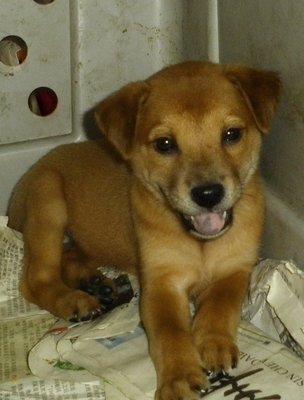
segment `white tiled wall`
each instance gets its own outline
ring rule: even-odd
[[[304,33],[304,2],[296,0],[67,0],[55,0],[47,5],[39,5],[33,0],[0,0],[0,40],[7,35],[19,35],[28,45],[28,57],[22,65],[12,68],[0,65],[0,214],[4,214],[9,193],[15,181],[35,160],[51,148],[63,142],[82,140],[88,134],[96,132],[89,112],[94,105],[109,93],[130,80],[142,79],[165,65],[188,59],[209,59],[226,63],[245,63],[253,66],[280,71],[284,84],[282,104],[271,135],[266,140],[263,158],[263,169],[267,184],[268,219],[264,253],[272,257],[294,258],[300,265],[304,266],[304,203],[302,199],[304,192],[304,142],[303,138],[304,118],[304,86],[302,82],[304,59],[302,48]],[[30,91],[40,85],[52,87],[58,95],[59,103],[54,113],[47,117],[34,116],[28,109],[27,98]]]
[[[265,141],[262,166],[268,189],[268,208],[266,238],[264,242],[265,253],[273,257],[281,258],[294,258],[303,268],[304,264],[304,111],[304,54],[303,50],[304,32],[304,2],[296,0],[219,0],[219,31],[220,61],[226,63],[243,63],[262,68],[266,68],[279,71],[283,81],[283,95],[279,112],[271,134]]]
[[[28,47],[28,56],[24,63],[16,67],[8,67],[0,64],[0,214],[5,213],[7,201],[13,185],[19,177],[34,161],[51,148],[63,142],[81,140],[95,129],[89,111],[102,98],[128,81],[144,78],[167,64],[175,63],[187,58],[206,58],[208,50],[207,41],[208,30],[207,17],[209,1],[191,0],[110,0],[56,0],[46,5],[37,4],[34,0],[0,0],[0,40],[9,35],[17,35],[25,41]],[[46,117],[42,117],[32,114],[28,107],[28,95],[35,86],[50,86],[58,94],[58,106],[54,113]]]
[[[70,134],[72,130],[71,86],[70,37],[70,10],[68,1],[57,1],[45,6],[39,4],[32,0],[0,0],[0,40],[8,36],[17,36],[24,41],[28,49],[27,59],[21,65],[10,66],[0,62],[0,141],[1,145],[55,136]],[[59,103],[56,111],[46,118],[34,114],[29,108],[28,101],[31,92],[40,87],[46,87],[54,91],[57,95]]]

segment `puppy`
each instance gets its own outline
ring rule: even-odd
[[[90,319],[100,314],[100,306],[95,298],[79,289],[80,283],[96,276],[96,266],[107,264],[138,275],[141,286],[141,316],[148,336],[151,356],[155,364],[158,380],[156,400],[196,399],[208,383],[203,370],[226,370],[237,365],[238,351],[235,341],[241,306],[252,268],[256,261],[263,227],[264,203],[260,179],[257,171],[262,138],[269,130],[279,97],[280,81],[276,73],[256,70],[242,66],[223,66],[200,62],[188,62],[166,68],[145,81],[131,83],[104,100],[96,109],[96,122],[107,139],[102,142],[92,142],[64,145],[52,151],[35,164],[16,186],[9,207],[9,225],[24,233],[25,261],[21,290],[25,298],[56,315],[68,319]],[[65,234],[72,238],[73,246],[64,250],[63,241]],[[189,300],[194,301],[196,312],[193,318],[189,311]]]

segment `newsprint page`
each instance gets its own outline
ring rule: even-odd
[[[139,289],[135,277],[129,276],[134,295],[128,303],[121,305],[94,321],[73,324],[58,320],[48,313],[25,301],[19,294],[18,284],[22,268],[23,252],[22,235],[8,228],[6,217],[0,217],[0,400],[84,400],[88,399],[125,400],[153,400],[156,384],[156,375],[148,353],[147,339],[141,325],[138,310]],[[240,350],[240,362],[237,368],[228,373],[209,376],[210,389],[201,393],[201,398],[208,400],[227,399],[272,400],[276,399],[299,400],[304,399],[304,274],[290,261],[262,260],[255,268],[248,297],[243,307],[243,318],[238,334],[238,343]],[[116,272],[106,267],[104,273],[110,275]]]

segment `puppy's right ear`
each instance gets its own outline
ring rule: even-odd
[[[241,93],[249,108],[253,116],[257,126],[260,131],[265,134],[269,132],[273,117],[278,105],[281,91],[281,81],[279,76],[276,72],[259,70],[239,65],[229,65],[223,68],[227,77]]]
[[[147,97],[149,92],[149,88],[146,82],[142,81],[130,83],[108,97],[97,106],[95,113],[95,119],[98,126],[105,135],[113,144],[125,160],[130,157],[132,151],[134,140],[136,127],[137,117],[141,107]]]

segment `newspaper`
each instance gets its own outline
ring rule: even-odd
[[[156,385],[156,377],[154,368],[149,356],[147,341],[143,329],[139,326],[131,333],[105,339],[86,339],[86,329],[82,336],[79,325],[76,337],[72,327],[62,327],[57,324],[57,332],[53,330],[31,351],[29,361],[32,372],[41,377],[58,373],[52,368],[50,360],[55,363],[59,360],[83,367],[92,373],[101,376],[108,384],[108,388],[114,388],[118,391],[115,396],[111,395],[105,390],[106,399],[116,400],[125,399],[140,400],[153,399]],[[273,340],[250,324],[243,321],[238,331],[238,345],[240,349],[240,361],[238,367],[228,374],[221,374],[210,377],[210,389],[200,396],[217,400],[224,398],[237,400],[242,398],[255,399],[278,399],[299,400],[304,398],[304,362],[296,356],[282,344]]]
[[[50,328],[55,323],[55,318],[47,312],[28,302],[21,297],[18,288],[20,276],[22,271],[23,253],[23,243],[21,234],[7,227],[7,217],[0,217],[0,399],[7,400],[33,399],[56,400],[62,399],[69,400],[105,399],[103,382],[100,378],[80,369],[73,370],[74,382],[65,377],[70,365],[58,364],[53,368],[59,370],[58,377],[47,378],[43,379],[33,375],[28,366],[28,354],[30,350]],[[78,382],[78,374],[81,378]]]
[[[0,399],[10,400],[25,399],[66,400],[73,399],[138,400],[153,399],[156,386],[156,374],[148,352],[147,338],[141,325],[138,310],[138,285],[135,277],[130,277],[135,294],[130,303],[120,306],[94,321],[84,322],[74,324],[59,320],[22,300],[18,291],[18,282],[22,265],[23,251],[22,236],[6,227],[6,218],[0,218]],[[240,349],[240,361],[238,367],[227,374],[210,375],[210,390],[202,391],[201,398],[214,399],[276,399],[301,400],[304,395],[304,361],[284,345],[287,344],[300,355],[304,354],[303,337],[303,312],[304,296],[303,273],[290,262],[276,262],[272,260],[263,260],[255,269],[248,298],[244,306],[243,316],[252,323],[243,320],[238,332],[238,345]]]
[[[260,262],[255,268],[252,275],[251,283],[248,297],[243,307],[243,318],[249,321],[276,340],[281,342],[296,352],[296,354],[304,360],[304,272],[299,269],[290,261],[279,261],[266,259]]]
[[[37,306],[26,301],[19,295],[19,283],[22,270],[23,256],[23,245],[22,234],[7,227],[8,218],[0,215],[0,321],[10,319],[15,319],[20,316],[24,317],[34,315],[46,314],[46,311],[42,310]]]

